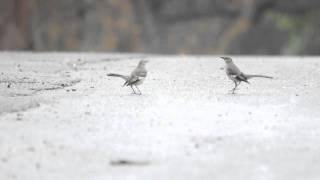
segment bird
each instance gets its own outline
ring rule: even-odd
[[[229,57],[221,57],[225,62],[226,63],[225,68],[226,73],[229,79],[233,81],[235,85],[235,87],[231,90],[232,92],[232,94],[234,94],[237,87],[239,86],[242,81],[247,83],[250,84],[248,80],[252,78],[258,77],[263,78],[267,78],[272,79],[274,78],[270,76],[260,75],[254,75],[246,74],[241,71],[240,70],[233,62],[233,60]]]
[[[146,77],[148,72],[147,71],[145,65],[146,65],[148,61],[146,60],[140,60],[137,66],[131,73],[129,76],[125,75],[118,74],[114,73],[108,73],[107,76],[110,76],[119,77],[125,80],[125,84],[124,82],[123,86],[130,86],[133,91],[133,94],[137,94],[140,95],[142,94],[139,88],[138,89],[138,85],[141,85]],[[139,92],[140,93],[136,93],[136,92],[133,87],[134,85]]]

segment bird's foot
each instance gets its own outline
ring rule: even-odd
[[[235,90],[237,89],[231,89],[233,90],[229,90],[230,95],[231,94],[235,94]]]
[[[142,93],[140,93],[132,92],[131,95],[142,95]]]

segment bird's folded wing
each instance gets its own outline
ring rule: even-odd
[[[127,80],[129,81],[126,81],[124,85],[125,85],[129,86],[135,84],[136,83],[142,79],[144,79],[137,76],[132,76]]]
[[[237,76],[241,74],[241,72],[236,69],[231,68],[227,68],[226,71],[227,75],[230,75],[235,76],[233,75]]]
[[[136,74],[136,76],[141,77],[146,77],[147,75],[147,71],[138,71]]]
[[[241,79],[239,80],[247,81],[247,77],[242,73],[239,75],[237,75],[237,78]]]

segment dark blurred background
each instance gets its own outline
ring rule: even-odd
[[[90,51],[113,52],[131,52],[177,54],[266,54],[315,55],[320,53],[320,0],[0,0],[0,50],[63,51]]]

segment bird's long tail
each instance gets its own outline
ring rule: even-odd
[[[270,76],[260,75],[247,75],[246,73],[245,77],[246,75],[247,79],[258,77],[263,78],[267,78],[272,79],[274,78]]]
[[[107,76],[110,76],[119,77],[125,80],[126,82],[129,78],[129,76],[122,75],[113,73],[108,73]]]

